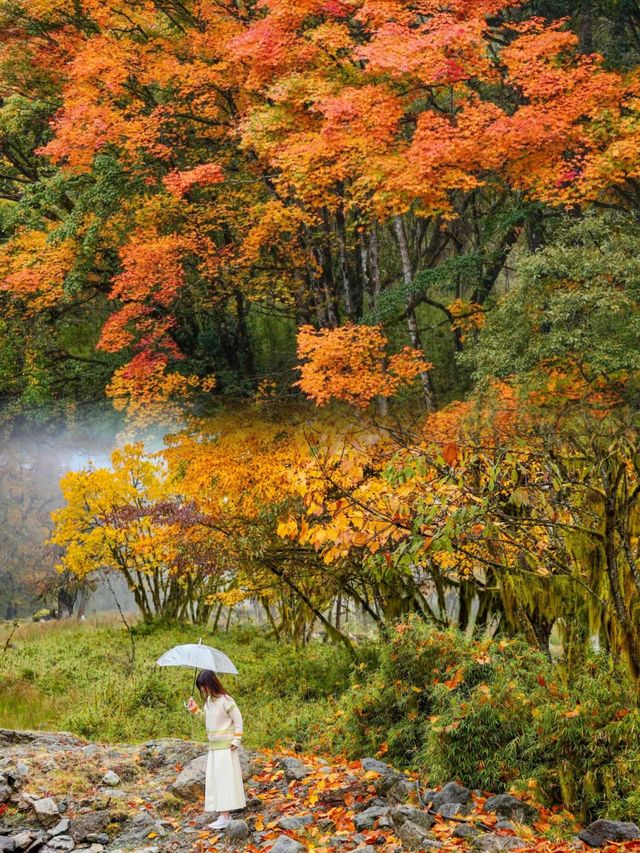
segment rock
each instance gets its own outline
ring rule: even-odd
[[[206,754],[198,757],[190,762],[185,766],[171,786],[171,791],[177,796],[185,800],[194,801],[200,798],[204,790],[208,755]]]
[[[26,830],[19,833],[13,837],[16,849],[23,850],[29,847],[36,837],[34,832]]]
[[[0,729],[0,746],[10,746],[27,744],[53,752],[85,746],[87,742],[69,732],[54,732],[19,730]]]
[[[457,838],[466,839],[471,839],[477,837],[482,834],[481,830],[471,824],[463,823],[458,826],[453,830],[452,835]]]
[[[52,837],[67,834],[70,826],[70,819],[65,817],[58,822],[49,832],[49,836]]]
[[[436,849],[442,846],[441,842],[436,841],[432,835],[423,827],[416,824],[407,819],[400,827],[398,831],[398,837],[406,848],[410,850]]]
[[[386,795],[387,799],[390,803],[404,803],[408,801],[416,791],[415,783],[406,777],[402,777],[395,782],[388,790]]]
[[[226,836],[231,840],[241,840],[249,837],[250,831],[246,821],[239,819],[232,819],[226,827]]]
[[[409,821],[421,827],[425,830],[429,830],[433,825],[435,821],[431,815],[424,811],[405,805],[400,805],[391,809],[390,816],[397,829],[404,823]]]
[[[513,836],[503,836],[493,833],[484,833],[472,840],[471,843],[473,850],[483,853],[502,853],[502,851],[510,851],[530,846],[520,839]]]
[[[99,749],[98,744],[92,743],[82,749],[82,753],[87,757],[92,757],[99,753]]]
[[[285,835],[280,835],[271,848],[270,853],[306,853],[307,848],[299,842]]]
[[[47,843],[47,847],[53,850],[64,851],[69,851],[74,850],[75,844],[72,838],[67,835],[61,835],[50,839]]]
[[[580,832],[578,836],[580,840],[592,847],[601,847],[611,842],[621,842],[633,840],[640,838],[640,829],[636,824],[629,822],[625,822],[605,820],[597,820]]]
[[[171,786],[172,793],[185,800],[194,801],[200,798],[204,792],[208,754],[198,756],[187,763]],[[253,756],[240,746],[238,753],[241,766],[243,781],[248,781],[254,773]],[[282,761],[292,761],[301,767],[305,767],[296,759],[285,759]],[[309,769],[305,768],[305,776],[309,773]],[[287,772],[285,768],[285,777]]]
[[[353,810],[356,812],[362,812],[369,808],[376,806],[384,807],[388,807],[387,801],[381,797],[373,797],[361,802],[353,803]]]
[[[285,757],[279,762],[281,767],[283,767],[286,781],[300,781],[308,776],[311,771],[311,769],[305,765],[298,759],[290,757]]]
[[[12,788],[5,782],[0,782],[0,805],[7,802],[12,793]]]
[[[374,786],[377,794],[387,799],[392,803],[401,803],[407,801],[415,789],[415,784],[403,774],[392,770],[377,779]]]
[[[285,830],[297,830],[309,825],[314,821],[312,815],[302,815],[300,816],[286,816],[281,818],[278,822],[279,827]]]
[[[91,811],[79,815],[72,820],[69,833],[76,843],[87,841],[91,842],[94,839],[100,834],[111,820],[110,812],[106,810],[100,811]]]
[[[432,808],[437,811],[442,805],[456,803],[464,805],[470,802],[471,796],[470,790],[454,781],[448,783],[437,793],[432,797]]]
[[[488,812],[494,812],[500,820],[513,820],[518,823],[530,824],[538,820],[539,816],[538,809],[509,794],[501,794],[489,798],[486,802],[484,808]]]
[[[33,808],[39,821],[43,826],[48,827],[58,823],[60,817],[60,813],[57,805],[53,798],[48,797],[35,800],[33,803]]]
[[[367,757],[362,759],[361,760],[361,764],[364,770],[368,772],[372,771],[384,776],[390,773],[398,773],[394,768],[387,764],[374,758]]]
[[[103,785],[110,787],[116,787],[121,784],[121,780],[117,773],[109,769],[104,775],[101,780]]]
[[[18,797],[17,802],[17,807],[19,811],[25,811],[33,808],[35,803],[38,798],[37,797],[26,792],[21,792]]]
[[[372,806],[355,815],[354,822],[355,826],[358,831],[374,828],[378,820],[385,818],[389,815],[389,808],[385,806]]]
[[[376,849],[371,845],[366,845],[355,848],[351,853],[376,853]]]
[[[12,853],[16,849],[15,840],[8,836],[0,836],[0,853]]]
[[[496,823],[494,828],[498,830],[504,830],[515,831],[517,827],[516,824],[511,821],[505,820],[501,820]]]
[[[452,803],[445,803],[438,807],[437,812],[438,814],[446,819],[449,819],[456,816],[460,816],[469,814],[470,808],[468,804],[462,804],[458,802]]]

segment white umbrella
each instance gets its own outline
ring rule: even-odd
[[[158,666],[182,666],[205,670],[211,670],[218,673],[238,674],[238,670],[228,656],[215,648],[204,645],[201,640],[199,644],[186,644],[177,646],[164,653],[157,661]]]

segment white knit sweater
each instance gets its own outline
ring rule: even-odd
[[[235,747],[240,745],[243,732],[243,721],[242,716],[234,700],[228,694],[214,698],[208,697],[204,706],[205,722],[209,742],[213,744],[228,742]]]

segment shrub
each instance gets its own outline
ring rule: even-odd
[[[470,787],[494,792],[531,789],[547,804],[560,803],[583,818],[606,815],[640,819],[640,801],[635,784],[640,768],[640,716],[631,686],[623,673],[599,658],[589,662],[586,670],[570,675],[521,640],[471,641],[455,630],[437,631],[418,619],[411,619],[392,630],[380,649],[380,665],[358,671],[340,702],[331,730],[325,734],[324,745],[344,749],[352,758],[367,753],[383,754],[392,764],[424,772],[430,785],[458,778]]]

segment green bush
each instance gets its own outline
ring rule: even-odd
[[[640,770],[640,716],[633,691],[624,674],[600,658],[589,662],[588,669],[569,678],[564,670],[520,640],[472,642],[456,631],[437,631],[415,618],[394,629],[380,649],[380,665],[359,670],[339,703],[334,722],[323,743],[334,749],[343,749],[351,756],[378,753],[395,765],[421,771],[430,785],[458,778],[470,787],[494,792],[529,789],[547,804],[561,803],[580,816],[619,816],[640,819],[640,798],[635,781]]]

